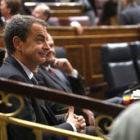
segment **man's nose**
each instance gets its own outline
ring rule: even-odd
[[[44,49],[48,49],[46,50],[50,49],[50,46],[47,40],[46,42],[45,40],[44,45]]]

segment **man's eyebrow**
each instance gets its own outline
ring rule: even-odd
[[[39,34],[35,37],[43,37],[41,38],[45,39],[45,36],[41,34]]]

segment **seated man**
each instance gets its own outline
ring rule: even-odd
[[[4,33],[4,38],[6,46],[7,51],[9,56],[5,60],[5,61],[0,68],[0,77],[2,77],[19,81],[32,84],[38,84],[38,83],[34,76],[34,73],[37,73],[40,64],[45,62],[47,53],[51,50],[48,44],[48,35],[45,22],[43,20],[37,19],[31,16],[23,16],[20,15],[12,17],[6,25]],[[44,103],[44,100],[28,97],[30,96],[23,96],[24,102],[24,107],[22,111],[18,114],[17,118],[48,125],[56,127],[73,131],[81,132],[85,129],[86,123],[85,125],[85,120],[82,116],[78,116],[74,115],[74,109],[70,107],[69,113],[65,116],[55,116],[47,103]],[[9,124],[7,127],[9,140],[34,140],[35,138],[34,134],[33,134],[32,130],[22,127],[15,125]],[[5,113],[9,112],[13,112],[18,106],[17,100],[12,97],[10,102],[14,105],[9,108],[2,104],[0,107],[0,111]],[[43,134],[43,140],[62,140],[66,139],[66,137],[45,132]]]
[[[34,17],[39,18],[45,21],[46,21],[46,25],[49,26],[59,26],[59,23],[48,23],[48,21],[51,15],[50,13],[50,9],[51,11],[50,7],[44,4],[40,4],[38,5],[33,9],[32,14]],[[78,35],[84,34],[83,33],[83,28],[79,22],[75,21],[74,21],[70,23],[70,26],[74,27],[74,29],[75,27]]]
[[[59,58],[59,59],[55,57],[55,55],[54,42],[52,38],[48,33],[48,44],[49,44],[51,49],[47,52],[46,62],[41,66],[40,67],[38,73],[35,75],[39,82],[41,79],[45,85],[45,86],[63,91],[77,94],[81,95],[85,95],[85,89],[83,84],[82,83],[81,77],[77,71],[78,70],[75,70],[67,59],[63,58]],[[93,112],[87,109],[76,109],[76,113],[83,114],[87,121],[86,120],[87,125],[93,126],[94,124],[94,116]],[[57,114],[61,113],[62,108],[66,107],[65,105],[53,102],[49,102],[54,113]],[[51,67],[50,63],[53,63],[53,67]]]

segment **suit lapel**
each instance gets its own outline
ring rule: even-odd
[[[63,90],[64,91],[68,92],[72,92],[70,88],[68,87],[70,86],[67,82],[67,85],[65,80],[65,82],[61,79],[59,75],[61,73],[59,73],[53,69],[52,69],[56,76],[53,76],[49,73],[51,72],[48,72],[44,67],[43,70],[50,79],[51,80],[56,84],[58,84]]]
[[[8,56],[8,57],[5,61],[5,63],[10,63],[8,64],[13,65],[17,70],[18,68],[18,70],[21,74],[21,75],[25,80],[26,82],[31,83],[33,83],[31,81],[22,67],[17,60],[10,56]]]
[[[64,77],[63,73],[56,69],[52,68],[52,69],[56,75],[58,82],[59,85],[64,88],[66,92],[72,92],[71,87],[69,86],[71,86],[69,82],[65,76]]]

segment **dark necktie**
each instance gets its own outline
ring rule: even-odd
[[[36,85],[38,85],[38,82],[36,78],[35,77],[34,75],[31,79],[32,83]]]
[[[48,70],[51,74],[53,76],[55,76],[55,74],[51,69],[50,67]]]

